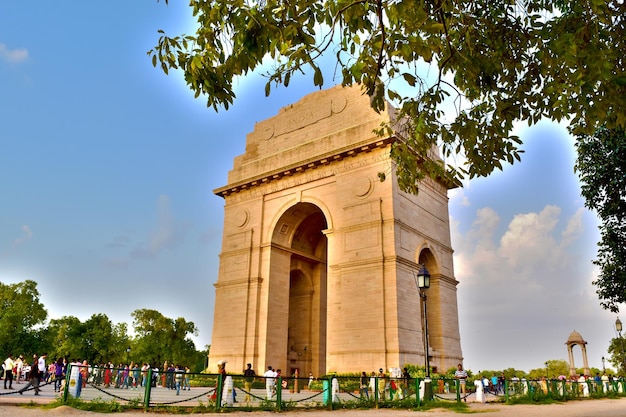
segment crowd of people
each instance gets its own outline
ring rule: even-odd
[[[69,365],[79,368],[77,375],[78,393],[89,383],[106,388],[133,389],[144,387],[148,384],[149,373],[151,369],[152,386],[159,386],[174,390],[178,396],[181,390],[190,390],[190,367],[170,364],[166,361],[161,369],[151,366],[145,362],[141,366],[137,363],[123,364],[116,365],[111,362],[91,365],[86,361],[74,360],[68,363],[66,358],[60,357],[55,361],[46,364],[47,354],[38,355],[34,354],[32,361],[26,361],[22,355],[15,358],[10,353],[2,365],[0,375],[4,382],[4,389],[11,390],[17,389],[13,385],[23,385],[18,389],[19,394],[32,389],[35,395],[39,395],[41,383],[52,383],[56,393],[63,390]]]
[[[14,390],[13,384],[26,384],[17,391],[21,394],[32,387],[36,395],[39,395],[39,386],[41,381],[46,379],[48,367],[46,365],[47,354],[39,356],[34,353],[32,361],[26,361],[22,355],[15,358],[10,353],[2,364],[2,370],[1,374],[4,381],[4,389]]]

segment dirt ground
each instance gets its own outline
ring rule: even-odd
[[[490,417],[595,417],[626,417],[626,399],[618,399],[571,401],[562,404],[540,405],[506,405],[494,403],[479,404],[475,403],[469,404],[471,413],[486,414]],[[401,417],[415,417],[416,411],[380,409],[382,410],[344,410],[330,411],[324,410],[294,411],[271,414],[289,417],[371,417],[378,416]],[[0,405],[0,416],[23,417],[41,417],[70,416],[74,417],[99,416],[103,414],[78,410],[65,406],[58,407],[54,409],[30,408],[22,404],[15,403],[14,405]],[[419,412],[430,417],[458,417],[462,414],[439,409]],[[223,415],[231,417],[253,417],[266,415],[270,412],[231,412]],[[123,413],[129,417],[140,413],[144,415],[143,410]],[[188,413],[187,415],[168,415],[169,417],[182,416],[190,417]],[[212,415],[214,414],[195,414],[192,416]]]

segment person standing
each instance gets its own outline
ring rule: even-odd
[[[494,373],[491,378],[491,386],[493,394],[496,395],[499,393],[499,389],[498,378]]]
[[[482,379],[482,380],[484,391],[485,394],[489,392],[490,388],[490,381],[489,379],[485,374]]]
[[[135,363],[132,369],[133,381],[132,388],[136,390],[137,390],[138,385],[141,385],[140,381],[141,375],[140,369],[137,363]]]
[[[37,364],[39,375],[40,381],[42,378],[45,382],[48,379],[46,363],[47,354],[45,353],[39,357]]]
[[[63,381],[65,377],[65,369],[64,358],[60,357],[59,357],[56,362],[55,370],[54,389],[55,392],[60,392],[61,386]]]
[[[37,355],[33,353],[33,360],[29,376],[29,382],[22,388],[18,391],[21,396],[24,391],[28,390],[31,386],[34,387],[34,391],[35,391],[34,395],[39,395],[39,390],[40,392],[39,386],[40,378],[39,369],[38,364],[39,366],[39,359]],[[45,360],[44,362],[44,371],[45,369]]]
[[[17,358],[16,362],[17,376],[16,384],[21,384],[22,375],[24,362],[23,361],[23,356],[21,355]]]
[[[379,400],[384,401],[385,401],[385,394],[387,381],[386,380],[386,376],[382,367],[379,369],[378,378],[378,392]]]
[[[174,378],[175,384],[176,395],[180,395],[180,390],[183,380],[184,374],[184,370],[180,365],[176,365],[174,369],[175,374]]]
[[[5,374],[4,385],[4,389],[7,389],[7,381],[9,382],[9,387],[8,389],[13,389],[12,385],[13,379],[13,369],[15,366],[15,364],[13,360],[13,355],[9,354],[7,359],[4,362]]]
[[[89,375],[89,365],[87,360],[84,360],[80,366],[80,370],[81,378],[82,388],[85,388],[88,381]]]
[[[243,373],[244,375],[244,385],[245,395],[244,404],[249,405],[251,402],[251,395],[250,395],[252,387],[252,383],[253,383],[256,375],[254,370],[252,368],[252,364],[248,363],[246,368]]]
[[[104,372],[104,384],[105,388],[109,388],[111,384],[112,376],[112,369],[114,365],[109,361],[106,365]]]
[[[455,377],[459,382],[461,393],[463,396],[463,400],[466,401],[465,395],[466,391],[466,380],[468,376],[467,372],[463,369],[463,367],[461,363],[459,363],[455,372]]]
[[[365,371],[363,371],[360,378],[360,395],[361,399],[365,399],[369,401],[369,394],[368,385],[369,381],[367,375]]]
[[[270,401],[273,396],[273,393],[275,381],[276,374],[273,370],[272,366],[268,366],[266,371],[263,376],[265,377],[266,391],[266,399]]]
[[[403,383],[403,397],[407,399],[410,395],[410,385],[411,377],[407,367],[405,367],[404,366],[402,375]]]
[[[376,395],[377,389],[376,379],[376,375],[375,371],[372,371],[371,374],[369,382],[369,389],[374,397],[375,399]]]
[[[183,390],[190,390],[190,368],[187,366],[185,366],[185,374],[184,381]]]
[[[54,380],[56,373],[56,364],[53,360],[47,367],[46,373],[46,377],[44,381],[45,382],[54,382]]]

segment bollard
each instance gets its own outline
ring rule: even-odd
[[[378,381],[379,377],[377,376],[375,376],[375,386],[373,392],[375,403],[375,408],[378,409],[379,407],[379,400],[378,385]]]
[[[426,401],[430,401],[433,399],[432,382],[431,378],[427,377],[424,380],[424,400]]]

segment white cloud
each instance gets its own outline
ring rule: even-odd
[[[28,51],[25,49],[10,49],[4,44],[0,43],[0,59],[12,63],[16,63],[24,61],[28,58]]]
[[[566,228],[562,234],[562,244],[569,244],[573,241],[577,239],[582,233],[584,229],[583,224],[583,217],[585,213],[585,209],[581,207],[577,211],[573,217],[569,221]]]
[[[451,227],[456,277],[459,281],[458,296],[462,343],[467,366],[475,371],[481,369],[502,369],[510,366],[526,370],[538,367],[547,359],[568,359],[564,344],[570,332],[577,329],[590,344],[589,349],[601,352],[608,340],[604,333],[610,332],[611,314],[601,310],[592,284],[595,271],[589,260],[579,255],[576,248],[584,236],[584,209],[577,210],[570,218],[564,216],[560,207],[548,204],[541,211],[516,214],[502,231],[500,215],[494,209],[486,207],[477,211],[471,228],[464,233],[460,232],[458,223],[452,220]]]
[[[147,240],[132,251],[132,256],[137,258],[152,257],[158,255],[164,249],[176,246],[181,240],[181,230],[176,227],[176,223],[171,213],[169,196],[165,195],[159,195],[157,203],[157,222],[155,230],[153,230]]]
[[[161,254],[165,249],[169,249],[177,246],[183,241],[185,226],[177,222],[172,214],[170,206],[170,198],[166,195],[159,195],[157,202],[157,221],[153,230],[148,235],[144,241],[135,245],[129,253],[121,257],[113,258],[106,260],[106,264],[113,267],[126,267],[135,259],[153,258]],[[127,247],[130,243],[130,237],[126,235],[122,235],[114,238],[113,242],[106,246],[110,248],[122,248]]]
[[[551,263],[564,255],[558,252],[558,245],[552,234],[558,222],[561,211],[559,207],[553,206],[547,206],[539,213],[519,214],[515,216],[502,238],[500,243],[499,254],[511,267],[517,267],[523,265],[530,265],[540,262]]]
[[[18,246],[22,244],[31,239],[33,235],[32,231],[28,225],[23,225],[22,227],[23,235],[17,238],[13,241],[13,246]]]

